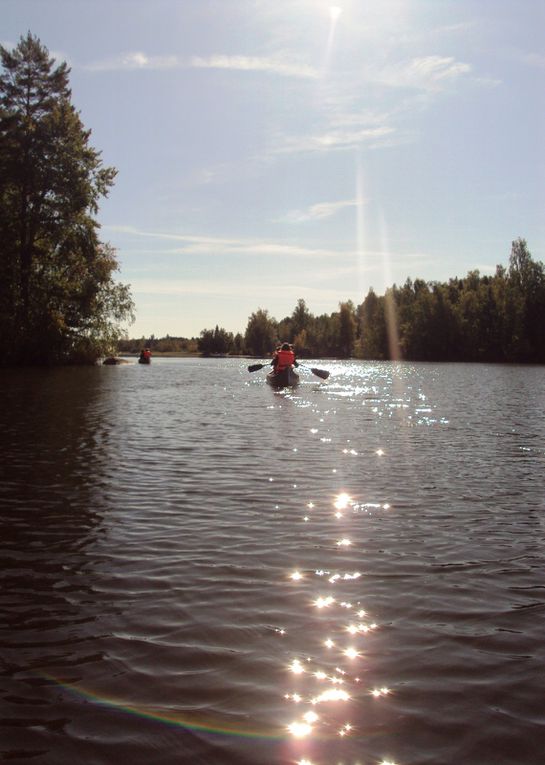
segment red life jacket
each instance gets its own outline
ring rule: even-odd
[[[289,366],[293,365],[295,361],[295,353],[291,350],[279,350],[276,354],[278,361],[276,367],[276,371],[279,372]]]

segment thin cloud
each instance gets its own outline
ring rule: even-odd
[[[503,81],[497,78],[487,77],[475,77],[473,81],[476,85],[481,86],[487,88],[494,88],[499,86],[503,84]]]
[[[357,273],[362,271],[360,259],[362,254],[367,262],[364,271],[371,271],[378,267],[387,256],[391,264],[404,264],[407,260],[427,262],[431,256],[424,252],[401,252],[391,251],[386,253],[382,250],[366,250],[362,253],[354,249],[320,249],[277,241],[254,240],[243,238],[229,238],[146,231],[126,226],[104,226],[104,230],[141,238],[148,238],[153,240],[185,243],[181,246],[140,250],[132,250],[130,244],[118,245],[125,260],[133,254],[140,255],[144,254],[176,257],[195,254],[201,255],[218,256],[232,255],[277,257],[286,256],[292,259],[322,259],[322,265],[314,271],[314,277],[318,279],[320,272],[337,276],[344,270],[348,273]],[[344,200],[336,203],[323,203],[325,208],[331,208],[337,205],[356,205],[356,200]],[[301,263],[302,272],[307,276],[307,266]],[[331,260],[335,260],[335,264],[331,267]],[[313,208],[321,208],[320,203]]]
[[[188,69],[214,69],[250,72],[264,72],[285,77],[308,79],[315,79],[319,77],[319,71],[304,63],[282,57],[268,57],[218,54],[207,57],[196,56],[186,59],[175,55],[153,56],[141,51],[133,51],[115,57],[98,61],[88,64],[85,68],[91,71],[101,72],[112,71],[159,70]]]
[[[439,26],[432,30],[432,35],[434,36],[438,34],[464,34],[477,27],[477,23],[474,19],[462,22]]]
[[[271,73],[287,77],[314,79],[319,78],[319,72],[314,68],[306,64],[275,57],[243,56],[239,55],[233,56],[216,54],[206,58],[200,57],[193,57],[190,61],[190,65],[194,68],[219,69],[253,72],[259,71]]]
[[[136,295],[187,296],[203,296],[226,297],[241,299],[246,299],[249,294],[259,295],[260,301],[272,301],[277,299],[280,290],[284,298],[290,298],[295,302],[303,292],[312,299],[328,300],[334,304],[338,301],[338,290],[333,287],[322,288],[310,286],[303,279],[300,283],[292,282],[287,284],[280,280],[276,282],[272,280],[259,280],[253,283],[246,280],[242,287],[239,280],[227,281],[193,280],[185,278],[169,278],[171,279],[139,280],[131,280],[131,291]]]
[[[223,255],[244,255],[283,256],[309,258],[323,257],[321,258],[338,257],[340,251],[307,247],[295,244],[275,241],[256,240],[241,238],[227,238],[146,231],[124,226],[105,226],[104,229],[112,232],[134,236],[150,238],[158,240],[184,243],[183,245],[167,251],[171,254],[194,254],[218,256]]]
[[[349,200],[343,200],[332,202],[323,202],[312,205],[305,210],[294,210],[287,213],[281,220],[282,222],[295,223],[302,223],[306,222],[326,219],[335,215],[343,209],[354,207],[357,205],[357,200],[351,199]]]
[[[366,128],[358,130],[333,130],[311,136],[295,137],[288,137],[283,140],[282,144],[277,146],[272,153],[281,154],[288,153],[319,152],[350,149],[371,142],[376,144],[378,139],[391,138],[396,128],[386,126],[372,128]]]
[[[456,61],[453,57],[428,56],[428,57],[417,58],[413,59],[408,69],[409,77],[421,81],[438,81],[455,78],[467,73],[471,70],[471,66],[465,63]]]
[[[523,62],[531,66],[539,68],[545,68],[545,55],[540,53],[528,53],[523,56]]]
[[[329,116],[330,124],[337,129],[345,128],[356,129],[369,129],[373,127],[382,127],[392,119],[396,111],[372,110],[361,110],[341,102],[337,102],[332,100],[330,106],[331,112]],[[349,100],[353,100],[352,94]]]
[[[415,58],[408,62],[389,69],[385,69],[377,74],[377,79],[390,87],[398,87],[413,88],[428,91],[435,91],[443,89],[446,85],[471,72],[471,65],[458,61],[451,57],[432,55],[428,56]]]
[[[140,51],[134,51],[114,57],[90,63],[84,67],[88,70],[97,72],[118,71],[149,70],[166,70],[180,68],[184,66],[183,61],[178,57],[174,55],[160,56],[152,56]]]

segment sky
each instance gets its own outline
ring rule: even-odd
[[[69,62],[72,100],[105,164],[119,170],[114,186],[100,208],[101,239],[115,246],[120,267],[115,279],[131,285],[137,320],[127,328],[130,337],[195,336],[217,324],[231,332],[244,332],[250,315],[261,307],[278,320],[290,315],[301,297],[314,315],[336,311],[342,300],[360,304],[371,287],[379,294],[410,277],[443,281],[475,269],[486,275],[508,261],[512,240],[523,236],[534,259],[545,261],[545,44],[545,2],[538,0],[227,0],[0,0],[0,41],[10,48],[30,29],[57,60]]]

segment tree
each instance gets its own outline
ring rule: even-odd
[[[262,356],[270,354],[274,347],[277,328],[276,322],[269,317],[268,311],[260,308],[249,317],[245,335],[245,344],[247,351],[251,354],[258,356]]]
[[[301,298],[299,298],[293,312],[291,317],[292,323],[292,331],[294,336],[307,329],[312,321],[312,315],[308,309],[305,300]]]
[[[45,47],[29,32],[11,52],[0,45],[0,56],[3,68],[0,78],[0,326],[3,344],[3,363],[45,363],[94,361],[102,354],[110,351],[121,334],[118,323],[132,316],[133,305],[127,286],[114,283],[111,275],[118,267],[113,249],[98,239],[99,224],[94,220],[100,198],[107,195],[116,175],[115,169],[103,166],[100,154],[89,145],[90,131],[85,130],[71,100],[68,66],[63,62],[57,67]]]
[[[236,333],[233,338],[233,353],[239,355],[244,352],[244,336],[240,333]]]
[[[233,334],[222,328],[217,325],[214,330],[205,329],[201,331],[198,346],[199,351],[205,355],[214,354],[226,354],[232,350],[234,341]]]
[[[350,358],[353,354],[356,337],[357,323],[356,319],[355,308],[352,301],[339,303],[339,351],[341,356],[345,358]]]
[[[525,239],[519,238],[513,242],[509,261],[508,280],[513,301],[518,309],[522,326],[523,343],[519,349],[518,360],[545,362],[545,268],[543,263],[534,261],[531,256]]]
[[[384,297],[378,297],[372,288],[370,288],[366,297],[358,309],[360,327],[359,354],[363,359],[383,359],[388,358],[388,340],[384,304]]]

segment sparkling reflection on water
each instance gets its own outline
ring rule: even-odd
[[[545,387],[544,368],[495,366],[319,362],[333,373],[325,384],[307,371],[295,392],[275,392],[265,385],[263,372],[248,374],[244,360],[154,360],[153,364],[68,370],[3,372],[1,520],[2,525],[1,750],[3,758],[42,763],[276,763],[307,765],[367,765],[371,763],[539,763],[545,741],[543,689]]]

